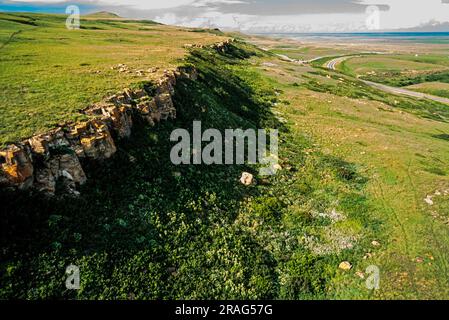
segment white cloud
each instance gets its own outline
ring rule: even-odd
[[[216,5],[221,5],[226,4],[224,5],[237,4],[243,4],[246,2],[239,0],[198,0],[191,4],[195,7],[210,7]]]
[[[449,4],[444,3],[440,0],[410,1],[411,0],[380,0],[382,3],[390,6],[390,10],[381,13],[381,28],[404,28],[413,27],[433,20],[441,22],[445,22],[449,21]],[[368,4],[374,4],[379,3],[379,0],[364,0],[363,3]]]
[[[243,31],[272,30],[276,32],[288,31],[292,32],[307,31],[313,32],[342,31],[365,31],[367,15],[360,11],[356,12],[328,13],[333,11],[329,9],[344,3],[348,4],[348,0],[337,0],[331,2],[327,0],[314,1],[310,0],[296,0],[295,5],[303,4],[316,9],[316,13],[305,13],[295,9],[291,13],[287,10],[292,3],[290,0],[172,0],[16,0],[9,0],[14,2],[51,3],[79,3],[95,5],[102,8],[124,13],[126,16],[153,19],[163,23],[197,27],[206,26],[212,26],[227,29],[239,29]],[[387,5],[389,9],[380,11],[380,27],[384,29],[407,28],[420,25],[430,21],[445,22],[449,21],[449,4],[439,0],[354,0],[353,4],[364,5]],[[277,13],[263,12],[264,8],[273,8],[274,5],[285,8]],[[248,4],[244,6],[246,14],[239,12],[237,8],[243,8],[242,4]],[[256,4],[259,11],[251,12],[251,6]]]

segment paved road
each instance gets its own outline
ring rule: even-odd
[[[336,70],[337,65],[349,59],[350,58],[354,58],[357,56],[344,56],[346,57],[341,57],[333,59],[327,62],[326,65],[327,68],[332,70]]]
[[[358,79],[370,86],[386,92],[396,94],[409,96],[411,97],[423,99],[423,98],[435,101],[449,105],[449,99],[447,98],[432,95],[413,91],[405,89],[386,85],[369,81]],[[337,58],[331,60],[326,63],[326,67],[331,70],[336,70],[337,65],[350,58],[354,58],[356,56],[349,56],[345,57],[341,57]]]
[[[432,95],[413,91],[401,88],[393,87],[381,84],[368,81],[364,80],[360,80],[362,81],[366,84],[386,92],[392,93],[394,94],[405,95],[417,98],[423,99],[423,98],[435,101],[449,105],[449,99],[447,98]]]

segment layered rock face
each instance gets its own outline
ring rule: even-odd
[[[33,183],[33,179],[34,169],[32,161],[30,149],[24,146],[11,145],[4,150],[0,151],[0,161],[2,169],[0,172],[0,183],[13,185],[21,189],[25,189],[31,187]]]
[[[76,190],[77,186],[84,184],[87,179],[81,163],[87,161],[103,161],[113,156],[117,152],[116,143],[118,139],[130,138],[132,132],[133,120],[139,117],[152,126],[159,121],[175,118],[176,114],[172,99],[177,77],[186,76],[179,72],[167,72],[157,84],[155,96],[151,96],[143,89],[135,91],[128,89],[82,111],[92,119],[85,122],[66,124],[47,133],[35,136],[20,143],[9,146],[0,152],[0,186],[16,188],[21,190],[32,189],[51,195],[55,194],[58,185],[69,193],[78,194]]]
[[[194,67],[188,68],[179,68],[175,71],[166,71],[163,77],[157,82],[153,92],[148,92],[144,89],[132,90],[126,88],[123,92],[107,98],[100,103],[91,106],[82,111],[91,118],[86,122],[65,124],[45,134],[37,135],[18,144],[11,145],[0,151],[0,187],[6,187],[23,190],[33,189],[53,196],[60,185],[67,193],[77,195],[76,187],[83,184],[88,180],[81,164],[87,161],[103,161],[113,156],[117,152],[116,144],[117,140],[131,137],[134,120],[142,120],[152,126],[162,120],[175,119],[176,111],[172,100],[175,90],[176,80],[180,78],[197,79],[198,74]],[[230,42],[224,42],[211,47],[222,53]]]

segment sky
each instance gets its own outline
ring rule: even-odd
[[[225,30],[239,30],[243,32],[263,33],[318,32],[358,32],[382,30],[398,30],[412,28],[438,28],[449,32],[449,0],[77,0],[68,1],[62,0],[0,0],[0,11],[21,11],[63,13],[68,5],[79,5],[82,14],[105,10],[116,13],[124,17],[133,18],[151,19],[162,23],[192,27],[215,27]]]

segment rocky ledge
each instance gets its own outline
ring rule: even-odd
[[[116,143],[119,139],[130,138],[134,121],[139,120],[152,126],[160,121],[176,118],[176,111],[172,99],[175,89],[176,81],[181,78],[197,79],[197,71],[193,68],[180,67],[173,71],[167,71],[152,89],[125,90],[85,109],[81,112],[91,117],[88,121],[80,123],[68,123],[60,126],[46,133],[34,136],[19,143],[11,145],[0,151],[0,187],[24,190],[34,190],[50,195],[54,195],[58,184],[69,194],[78,195],[77,187],[87,181],[86,175],[82,163],[89,161],[101,162],[112,157],[117,152]],[[220,52],[225,52],[232,40],[212,45],[212,48]]]

